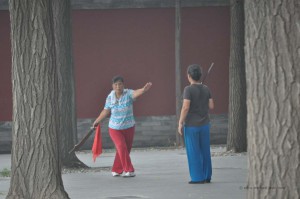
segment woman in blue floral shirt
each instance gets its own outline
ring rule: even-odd
[[[127,89],[124,88],[124,81],[123,77],[119,76],[115,76],[112,81],[112,90],[106,99],[106,102],[104,108],[98,117],[94,122],[93,126],[95,127],[105,118],[110,114],[109,125],[109,133],[111,138],[115,145],[116,149],[116,153],[114,163],[112,169],[112,176],[120,176],[124,171],[123,177],[135,177],[134,169],[129,154],[132,147],[133,140],[135,129],[135,122],[133,112],[133,101],[140,96],[146,92],[151,88],[152,84],[151,82],[146,83],[146,84],[143,88],[135,90]]]

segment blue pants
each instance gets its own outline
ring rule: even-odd
[[[210,124],[205,125],[197,127],[184,126],[184,137],[187,155],[190,175],[192,181],[196,182],[199,181],[207,180],[211,180],[212,173],[212,169],[210,149]]]

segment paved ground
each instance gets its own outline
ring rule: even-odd
[[[82,172],[68,172],[63,175],[64,186],[71,199],[138,199],[140,198],[163,199],[241,199],[246,198],[246,189],[243,188],[246,186],[247,168],[247,158],[246,154],[239,154],[235,155],[224,153],[225,148],[221,147],[212,147],[213,159],[212,157],[213,170],[212,183],[208,184],[188,184],[189,178],[187,161],[185,149],[171,149],[167,150],[157,149],[145,149],[133,150],[131,154],[132,161],[136,170],[136,177],[132,178],[112,177],[109,168],[112,164],[114,157],[114,151],[106,151],[93,163],[91,152],[80,152],[77,154],[80,159],[89,166],[94,167],[96,171]],[[0,177],[0,199],[4,199],[8,191],[10,179],[6,178]],[[5,168],[10,168],[10,155],[0,155],[0,172]]]

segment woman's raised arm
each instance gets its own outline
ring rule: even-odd
[[[144,87],[140,89],[134,90],[133,94],[133,98],[136,99],[137,98],[146,92],[151,88],[152,84],[153,83],[149,82],[147,83],[146,83]]]

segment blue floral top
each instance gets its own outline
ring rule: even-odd
[[[108,127],[114,129],[118,130],[127,129],[134,126],[135,122],[133,114],[133,100],[134,102],[133,95],[133,90],[129,89],[124,89],[123,92],[122,96],[118,99],[116,97],[115,92],[113,89],[106,99],[106,102],[104,108],[111,111],[111,114]]]

